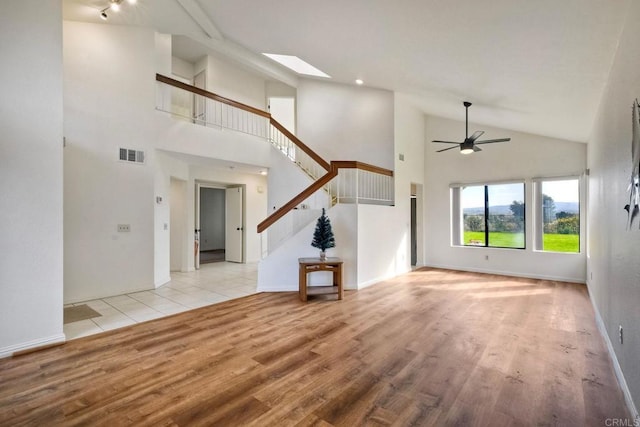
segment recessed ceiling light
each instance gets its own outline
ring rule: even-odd
[[[360,79],[356,79],[355,82],[358,85],[363,85],[364,83],[364,81]]]
[[[262,175],[267,175],[267,171],[263,170],[261,170],[260,173]]]
[[[330,76],[296,56],[290,55],[285,55],[264,53],[262,54],[299,74],[314,76],[318,77],[331,78]]]
[[[113,1],[110,6],[111,10],[114,10],[112,11],[116,12],[120,11],[120,4],[117,2]]]

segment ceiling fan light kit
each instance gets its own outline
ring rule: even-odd
[[[510,141],[510,138],[504,138],[488,140],[476,141],[480,136],[484,134],[484,131],[476,131],[469,138],[468,131],[468,109],[473,103],[466,101],[463,104],[465,108],[465,137],[464,141],[460,143],[450,141],[434,140],[431,142],[437,143],[454,144],[453,147],[437,150],[438,153],[456,148],[455,145],[459,146],[460,153],[465,155],[473,153],[473,152],[482,151],[477,145],[484,144]]]

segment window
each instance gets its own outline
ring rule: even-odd
[[[576,253],[580,252],[580,191],[578,178],[564,178],[566,179],[539,180],[535,182],[536,204],[537,219],[536,224],[536,249],[544,251]]]
[[[454,233],[454,243],[469,246],[474,246],[525,249],[525,188],[523,182],[483,185],[473,185],[454,188],[454,199],[459,196],[459,203],[454,203],[454,207],[459,206],[461,214],[461,233]]]

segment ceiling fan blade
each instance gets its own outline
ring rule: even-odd
[[[469,140],[473,142],[474,141],[479,138],[483,133],[484,135],[484,131],[477,131],[473,133],[471,137],[469,137]]]
[[[445,141],[439,140],[434,140],[431,142],[436,143],[440,143],[457,144],[461,144],[458,142]]]
[[[473,151],[476,152],[482,151],[482,149],[474,145],[473,147]]]
[[[506,142],[511,140],[511,138],[500,138],[502,139],[497,139],[478,141],[474,143],[477,144],[482,144],[493,143],[502,142]]]
[[[455,146],[453,147],[446,148],[444,149],[439,150],[435,151],[439,153],[440,152],[441,152],[457,148],[460,148]]]

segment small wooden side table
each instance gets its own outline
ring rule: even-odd
[[[299,258],[299,294],[300,300],[306,302],[309,296],[318,295],[337,294],[339,300],[343,299],[342,267],[343,262],[340,258],[332,257],[328,257],[322,261],[320,258]],[[307,286],[307,274],[317,271],[329,271],[333,273],[333,284],[330,286]]]

